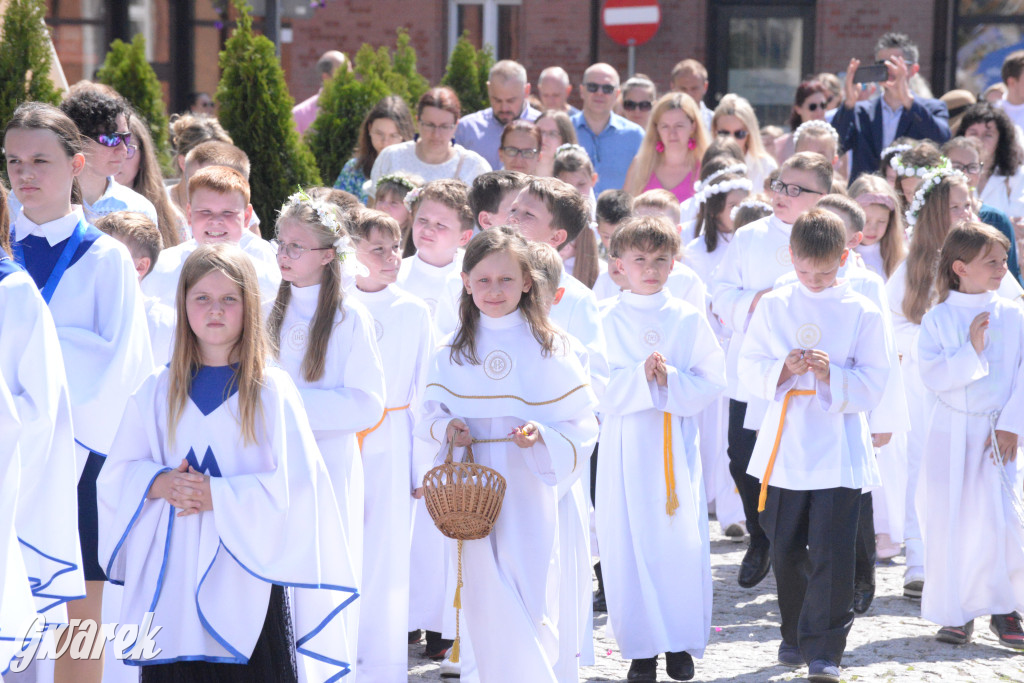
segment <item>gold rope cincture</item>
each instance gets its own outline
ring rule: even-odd
[[[456,637],[453,643],[451,651],[450,660],[453,663],[459,663],[460,659],[460,612],[462,607],[461,598],[461,589],[463,585],[462,557],[463,551],[463,541],[458,539],[457,544],[458,565],[457,563],[457,582],[453,605],[456,610]],[[513,441],[512,437],[489,439],[472,439],[472,444],[509,442]],[[467,452],[469,459],[473,459],[471,446],[468,446]]]
[[[385,409],[379,421],[373,426],[365,430],[357,432],[357,438],[359,449],[361,450],[365,439],[368,435],[377,430],[383,423],[389,413],[405,410],[409,408],[411,404],[407,404],[403,406]]]
[[[960,409],[950,405],[940,396],[933,392],[937,400],[951,411],[971,417],[982,417],[988,419],[989,425],[991,445],[999,471],[1003,490],[1008,498],[1020,524],[1024,527],[1024,506],[1016,494],[1015,485],[1010,479],[1006,471],[1004,458],[999,449],[996,434],[996,427],[1001,411],[997,410],[989,412],[972,412]]]
[[[666,514],[670,516],[674,515],[676,510],[679,506],[676,490],[676,486],[674,470],[674,462],[672,446],[672,415],[666,411],[663,415],[663,458],[665,474],[666,490]]]
[[[786,394],[783,401],[778,430],[761,485],[758,504],[758,512],[762,512],[765,508],[769,482],[777,455],[780,443],[789,401],[794,396],[806,396],[813,395],[817,392],[812,389],[806,390],[790,389]]]

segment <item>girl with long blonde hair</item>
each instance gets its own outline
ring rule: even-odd
[[[698,106],[690,96],[684,93],[672,92],[661,97],[654,106],[646,132],[637,154],[629,168],[623,189],[635,197],[647,190],[664,188],[672,191],[680,202],[694,195],[693,185],[699,174],[700,161],[708,145],[708,138]]]
[[[765,148],[759,133],[760,129],[756,113],[747,99],[731,93],[723,97],[716,108],[712,118],[711,131],[712,137],[723,138],[733,138],[742,148],[748,170],[747,174],[751,181],[754,193],[766,190],[765,183],[770,175],[778,166],[776,160]]]

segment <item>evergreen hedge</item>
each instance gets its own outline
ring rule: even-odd
[[[17,106],[26,101],[39,101],[57,105],[61,98],[60,92],[49,77],[52,65],[48,30],[44,22],[46,8],[44,0],[10,0],[3,19],[3,26],[0,32],[0,130],[4,129]]]

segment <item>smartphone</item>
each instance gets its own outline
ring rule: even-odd
[[[887,65],[883,63],[881,64],[862,65],[858,67],[854,75],[853,83],[865,83],[884,82],[889,80],[889,73]]]

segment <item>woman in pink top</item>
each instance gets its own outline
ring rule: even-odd
[[[699,176],[699,163],[707,147],[708,136],[704,128],[697,104],[686,93],[672,92],[661,97],[654,106],[645,137],[636,156],[630,166],[623,189],[634,196],[651,189],[666,189],[672,192],[681,203],[694,194],[694,182]]]

